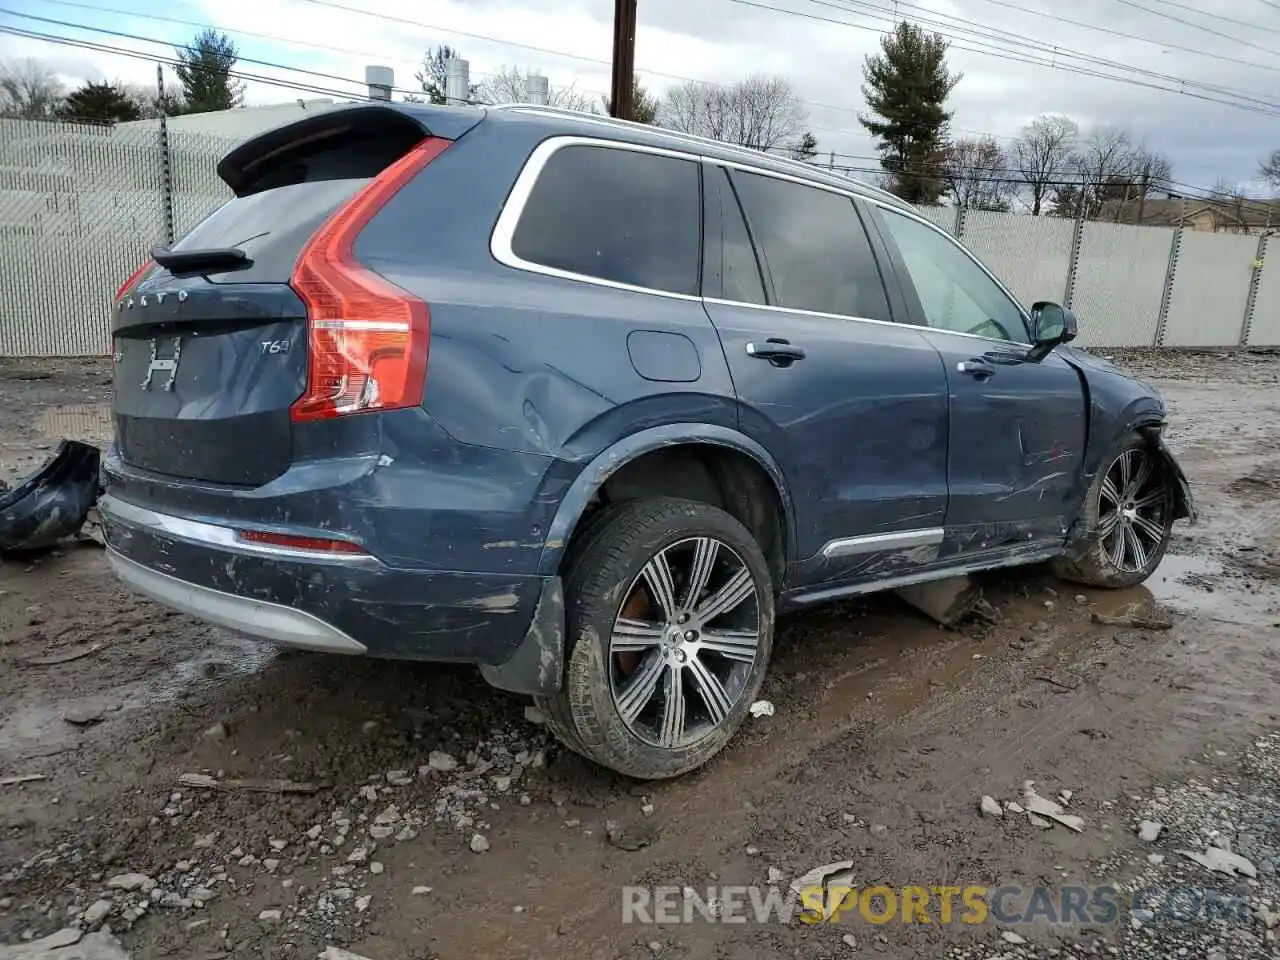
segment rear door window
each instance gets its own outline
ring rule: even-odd
[[[731,175],[755,243],[772,286],[775,305],[786,308],[870,319],[891,320],[885,291],[870,243],[852,200],[841,194],[767,176],[736,171]]]
[[[538,177],[523,210],[511,241],[512,252],[523,261],[578,275],[679,294],[697,295],[699,289],[701,207],[698,163],[689,160],[610,147],[573,144],[553,153]]]

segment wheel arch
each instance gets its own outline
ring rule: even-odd
[[[699,447],[704,451],[714,450],[743,457],[752,462],[767,480],[776,499],[776,520],[780,528],[779,555],[774,562],[779,588],[788,561],[796,555],[794,505],[785,476],[777,462],[760,444],[736,430],[718,424],[682,423],[647,428],[619,439],[597,454],[576,477],[562,499],[550,523],[537,570],[541,576],[552,576],[558,573],[575,531],[607,485],[627,469],[656,454],[666,451],[696,453]]]

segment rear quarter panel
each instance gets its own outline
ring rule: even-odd
[[[528,155],[540,141],[559,132],[542,122],[509,116],[479,125],[438,157],[369,224],[355,246],[358,259],[430,304],[431,341],[423,406],[433,421],[457,443],[516,453],[525,469],[542,471],[527,516],[485,536],[518,569],[535,566],[557,506],[583,466],[617,440],[655,425],[683,422],[737,427],[734,392],[720,343],[699,299],[656,295],[534,273],[497,263],[490,251],[490,240],[499,214]],[[663,366],[665,344],[671,346],[670,367]],[[697,360],[693,362],[684,343],[691,344]]]

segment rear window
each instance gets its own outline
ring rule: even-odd
[[[215,282],[284,282],[288,280],[302,248],[330,214],[353,196],[368,182],[368,178],[340,180],[326,180],[282,186],[230,200],[196,225],[173,246],[176,251],[233,247],[243,250],[254,262],[249,268],[210,276]]]
[[[240,248],[254,261],[249,268],[209,276],[211,280],[229,282],[287,282],[302,248],[329,215],[354,196],[363,186],[419,143],[424,137],[423,128],[410,118],[382,107],[324,113],[295,124],[275,129],[236,147],[219,163],[219,173],[237,195],[197,224],[173,246],[179,250]]]
[[[850,198],[826,190],[755,174],[734,173],[733,180],[755,243],[770,275],[777,305],[788,308],[838,315],[885,320],[891,319],[882,282],[868,238]]]
[[[698,165],[692,161],[624,149],[590,146],[568,146],[555,152],[541,171],[514,231],[512,250],[521,260],[577,274],[667,292],[696,295],[699,287],[700,233],[701,212]]]

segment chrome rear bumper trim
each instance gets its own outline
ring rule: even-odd
[[[241,540],[231,527],[199,521],[164,513],[130,503],[109,494],[99,499],[98,508],[106,519],[116,521],[124,525],[143,529],[176,540],[238,552],[275,558],[358,566],[379,565],[380,561],[370,553],[345,553],[278,546]],[[297,531],[310,536],[311,531]]]
[[[120,579],[141,593],[171,608],[240,633],[303,649],[335,653],[366,654],[366,647],[335,627],[308,613],[281,605],[231,594],[191,583],[144,566],[107,547],[107,557]]]

